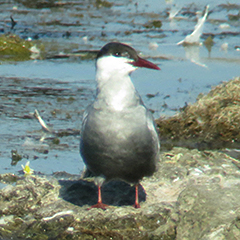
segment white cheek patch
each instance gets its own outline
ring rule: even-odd
[[[128,74],[137,69],[136,67],[131,64],[134,62],[134,61],[130,59],[121,57],[109,56],[104,56],[97,60],[97,67],[98,71],[104,72],[108,73],[112,75],[114,74],[123,73]]]

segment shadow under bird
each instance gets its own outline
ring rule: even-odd
[[[143,177],[152,175],[156,169],[156,163],[159,159],[159,155],[160,143],[151,112],[147,109],[131,81],[130,74],[139,67],[143,67],[152,69],[161,70],[158,66],[150,62],[139,57],[133,48],[125,44],[114,42],[110,42],[103,47],[99,52],[96,59],[96,71],[97,91],[95,100],[92,104],[88,106],[84,114],[81,133],[80,150],[83,160],[89,170],[96,176],[95,183],[98,187],[98,202],[91,207],[106,209],[107,205],[102,202],[101,191],[101,187],[104,182],[114,179],[119,179],[135,185],[136,194],[134,207],[139,209],[138,190],[139,182]]]

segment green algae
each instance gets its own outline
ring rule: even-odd
[[[238,14],[228,14],[228,19],[231,21],[238,21],[240,18],[240,10]]]
[[[6,185],[6,183],[11,184],[15,183],[19,178],[19,177],[13,174],[9,173],[5,174],[1,174],[0,177],[0,181],[1,183],[5,183]]]
[[[96,0],[95,5],[97,8],[105,7],[108,8],[112,7],[113,3],[107,1],[101,0]]]
[[[31,48],[35,46],[37,43],[36,41],[28,41],[20,38],[19,36],[15,35],[1,35],[0,38],[0,61],[24,61],[32,59],[32,52]],[[41,50],[45,49],[44,48],[42,44],[38,44],[39,45]]]
[[[58,145],[60,144],[60,139],[58,138],[54,138],[52,141],[53,144]]]
[[[20,3],[29,8],[38,8],[36,9],[49,8],[56,7],[58,6],[58,2],[55,0],[46,0],[48,1],[40,0],[15,0],[16,2]]]
[[[204,41],[204,45],[207,49],[209,53],[210,53],[214,44],[214,42],[212,36],[210,36]]]
[[[22,160],[22,156],[16,151],[18,150],[11,150],[11,154],[12,160],[11,165],[14,166],[21,160]]]
[[[152,21],[151,21],[145,24],[144,25],[145,28],[161,28],[162,26],[162,22],[159,20],[154,20]]]

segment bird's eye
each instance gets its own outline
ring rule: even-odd
[[[121,52],[117,52],[116,51],[115,56],[120,57],[121,56]]]
[[[130,57],[128,52],[127,51],[125,52],[115,52],[114,56],[115,55],[117,57],[128,57],[126,58]]]

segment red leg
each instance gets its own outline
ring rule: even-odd
[[[136,184],[135,187],[135,204],[133,206],[136,208],[140,208],[139,200],[138,195],[138,190],[139,184]]]
[[[103,204],[102,202],[101,191],[101,186],[98,186],[98,200],[97,204],[94,205],[87,209],[90,210],[92,208],[100,208],[104,210],[107,210],[105,209],[109,206],[107,204]]]

